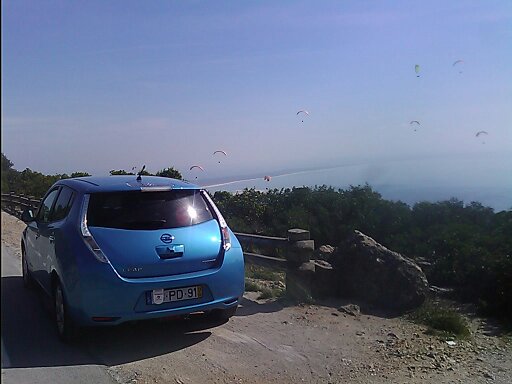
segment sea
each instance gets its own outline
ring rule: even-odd
[[[217,191],[240,192],[247,188],[264,192],[275,188],[279,190],[284,188],[326,186],[341,189],[368,184],[386,200],[401,201],[411,206],[419,202],[435,202],[448,200],[454,198],[461,200],[466,204],[478,202],[499,212],[512,209],[512,157],[493,157],[484,159],[468,157],[456,159],[425,159],[370,162],[363,164],[348,164],[325,168],[284,171],[272,173],[268,171],[255,174],[231,178],[227,177],[200,181],[199,183],[212,193]]]

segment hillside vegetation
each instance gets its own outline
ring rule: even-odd
[[[493,209],[476,202],[466,203],[455,198],[434,203],[420,202],[411,207],[404,203],[385,200],[368,185],[340,189],[324,186],[309,188],[276,189],[265,192],[247,189],[241,193],[215,192],[214,199],[235,231],[285,237],[287,229],[294,228],[308,229],[317,246],[328,244],[336,246],[354,230],[359,230],[391,249],[421,262],[431,285],[454,288],[455,294],[460,300],[475,302],[484,313],[512,318],[512,210],[495,213]]]

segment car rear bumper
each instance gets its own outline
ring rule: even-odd
[[[225,253],[224,261],[220,267],[191,273],[161,277],[129,279],[121,277],[110,265],[97,263],[88,265],[88,272],[80,278],[79,284],[67,295],[67,299],[71,315],[77,324],[82,326],[109,325],[119,324],[124,322],[190,314],[195,312],[208,311],[215,309],[226,309],[237,305],[244,291],[244,266],[242,250],[238,248],[233,248]],[[152,290],[159,289],[174,289],[201,285],[203,294],[201,298],[157,304],[152,304],[150,298]]]

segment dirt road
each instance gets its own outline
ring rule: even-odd
[[[337,308],[348,303],[337,300],[316,305],[287,306],[275,301],[257,300],[258,293],[247,293],[236,316],[224,324],[211,324],[201,316],[193,316],[187,320],[172,320],[141,323],[117,327],[113,329],[91,331],[73,347],[82,350],[104,365],[112,377],[120,383],[339,383],[512,383],[512,348],[507,338],[494,336],[487,323],[477,318],[472,319],[473,334],[470,339],[450,343],[425,333],[426,329],[401,318],[389,318],[363,313],[356,316],[341,312]],[[17,251],[23,223],[2,211],[2,243]]]

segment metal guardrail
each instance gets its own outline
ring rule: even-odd
[[[310,235],[309,231],[300,229],[288,229],[286,238],[242,233],[234,232],[244,250],[244,257],[247,262],[281,270],[295,269],[302,264],[310,260],[314,250],[314,241],[310,239]]]
[[[235,234],[240,241],[247,242],[255,245],[280,247],[288,247],[288,238],[276,237],[267,236],[251,234],[242,233],[236,232]]]
[[[249,263],[274,269],[286,270],[287,266],[287,260],[274,254],[276,250],[281,250],[285,255],[289,247],[289,243],[288,238],[275,237],[251,234],[235,232],[236,237],[240,242],[244,250],[244,260]],[[270,255],[264,255],[260,253],[261,251],[270,253]],[[257,249],[257,252],[253,252],[252,249]]]
[[[244,261],[251,264],[257,265],[268,268],[280,270],[285,271],[288,267],[287,260],[282,258],[278,258],[270,256],[267,256],[259,254],[247,252],[244,251]]]
[[[32,209],[37,210],[40,204],[40,200],[35,198],[32,196],[17,195],[13,193],[1,193],[1,205],[2,209],[11,214],[19,218],[21,217],[22,212],[26,209]]]

